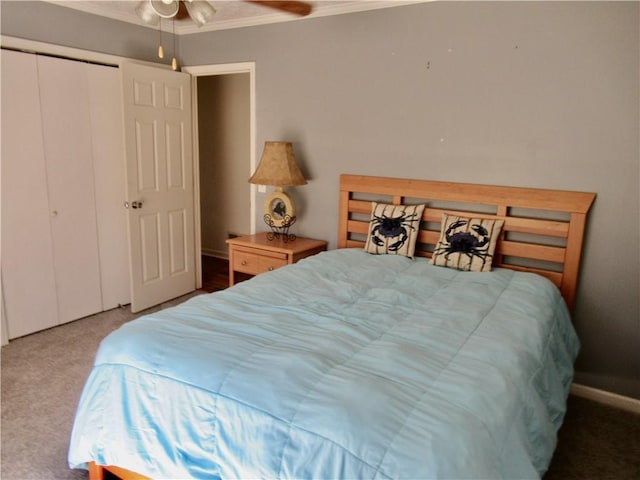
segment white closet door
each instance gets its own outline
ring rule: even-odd
[[[41,123],[36,55],[3,50],[1,54],[2,90],[1,106],[2,126],[1,154],[2,160],[2,280],[8,332],[8,338],[14,338],[59,324],[58,319],[53,256],[51,247],[50,212],[48,208],[47,185]]]
[[[130,303],[129,257],[126,210],[124,204],[126,197],[124,141],[122,122],[122,98],[120,73],[118,68],[97,65],[85,64],[88,80],[91,116],[97,224],[100,260],[103,308],[105,310]]]
[[[49,207],[52,213],[51,222],[59,317],[61,323],[86,316],[102,310],[99,259],[93,174],[91,120],[87,78],[83,63],[39,56],[38,66],[44,141],[46,157],[49,198]]]

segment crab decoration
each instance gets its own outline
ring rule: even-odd
[[[373,228],[371,232],[371,238],[372,242],[379,246],[384,246],[386,240],[398,238],[398,240],[390,244],[387,248],[388,251],[395,252],[403,247],[408,238],[408,229],[415,231],[415,227],[411,224],[418,218],[418,214],[414,212],[410,214],[403,214],[399,216],[391,217],[384,215],[373,215],[372,220]]]
[[[469,227],[476,235],[470,232],[464,231],[453,233],[456,229],[466,226],[469,222],[466,220],[457,220],[448,227],[445,233],[446,242],[440,247],[435,250],[433,254],[443,254],[447,260],[451,254],[460,253],[468,256],[471,261],[474,256],[484,261],[492,256],[488,251],[488,244],[490,239],[488,230],[480,224],[474,224]]]
[[[433,252],[431,263],[435,265],[447,266],[469,271],[490,271],[498,237],[505,221],[499,219],[469,218],[445,215],[443,217],[443,233]]]

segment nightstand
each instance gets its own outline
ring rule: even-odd
[[[327,242],[298,236],[295,240],[285,242],[281,237],[273,240],[268,240],[266,231],[258,234],[233,238],[226,241],[229,247],[229,285],[233,286],[235,282],[235,272],[240,272],[255,275],[276,269],[283,266],[294,263],[301,259],[326,250]]]

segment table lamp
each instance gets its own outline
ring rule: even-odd
[[[295,235],[289,233],[289,228],[296,221],[295,206],[292,198],[282,188],[287,186],[302,185],[307,183],[296,162],[291,142],[266,141],[260,162],[256,170],[249,180],[250,183],[260,185],[275,186],[276,190],[267,197],[264,206],[264,221],[272,229],[266,236],[271,240],[282,237],[284,241],[295,240]]]

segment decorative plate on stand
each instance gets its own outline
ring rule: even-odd
[[[287,222],[287,217],[291,218],[295,218],[295,209],[292,201],[288,194],[281,190],[276,190],[266,200],[264,208],[264,214],[269,216],[271,219],[272,225],[276,227],[283,227]]]
[[[267,199],[264,205],[264,220],[267,225],[271,227],[272,232],[268,236],[269,239],[278,238],[282,235],[284,240],[286,241],[295,239],[295,235],[289,234],[289,227],[294,224],[296,220],[294,204],[289,195],[280,189],[276,189]]]

